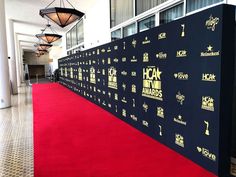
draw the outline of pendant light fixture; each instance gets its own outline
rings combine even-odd
[[[37,53],[35,54],[40,56],[43,55],[49,51],[46,50],[38,50],[34,53]]]
[[[66,8],[63,0],[60,0],[60,7],[54,7],[48,8],[57,0],[53,0],[45,9],[41,9],[39,13],[43,18],[47,18],[59,25],[59,26],[63,28],[68,25],[75,21],[81,19],[84,14],[84,13],[77,10],[74,7],[68,0],[65,0],[68,4],[73,8]]]
[[[49,25],[49,21],[48,23],[45,28],[45,29],[42,29],[42,33],[40,34],[36,34],[36,36],[37,38],[42,40],[49,44],[51,44],[51,43],[56,41],[62,37],[62,36],[57,34],[55,30],[53,30],[50,24]],[[46,29],[50,29],[52,33],[48,33],[46,31],[45,33]]]
[[[39,50],[47,50],[54,45],[51,44],[40,43],[33,45]]]

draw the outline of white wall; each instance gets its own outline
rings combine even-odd
[[[50,48],[49,57],[50,61],[51,60],[53,61],[49,63],[52,71],[53,73],[58,67],[58,59],[60,59],[63,55],[63,51],[62,47],[58,46],[54,46]]]
[[[110,31],[110,5],[109,0],[99,0],[93,3],[88,10],[85,17],[84,24],[84,43],[85,49],[91,48],[106,43],[110,42],[111,38]]]
[[[85,14],[84,19],[84,49],[88,49],[94,47],[107,43],[111,41],[110,26],[110,4],[109,0],[92,0],[94,1],[87,1],[86,5],[85,3],[82,10]],[[63,37],[62,42],[63,51],[62,56],[66,56],[66,37],[64,33]]]

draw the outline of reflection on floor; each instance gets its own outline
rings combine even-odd
[[[32,117],[32,111],[31,87],[21,86],[23,87],[19,87],[19,94],[12,97],[12,107],[5,109],[0,109],[0,177],[33,177],[33,154]]]
[[[30,79],[30,83],[32,84],[37,83],[50,83],[51,81],[47,78],[39,78],[38,80],[34,79]]]

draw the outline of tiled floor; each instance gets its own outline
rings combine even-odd
[[[31,87],[21,86],[23,87],[19,87],[19,94],[12,97],[12,107],[5,109],[0,109],[0,177],[33,177],[33,143],[32,112],[32,108]]]

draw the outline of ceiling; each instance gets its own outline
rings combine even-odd
[[[29,50],[33,51],[35,49],[34,44],[39,41],[38,40],[35,36],[35,34],[41,33],[41,29],[45,28],[46,23],[47,25],[47,20],[46,20],[39,15],[39,10],[44,8],[53,0],[5,0],[6,14],[6,20],[12,19],[14,23],[14,30],[16,34],[16,38],[20,41],[20,47],[24,50]],[[85,13],[86,13],[86,11],[89,7],[95,0],[70,0],[70,1],[76,9]],[[58,34],[64,35],[66,31],[70,28],[71,25],[64,28],[60,28],[60,27],[53,23],[51,23],[53,29],[57,31]],[[59,4],[60,0],[56,0],[51,6],[51,7],[55,6],[59,6]],[[69,7],[68,3],[64,0],[66,7]],[[60,45],[61,40],[55,44],[56,45]]]

